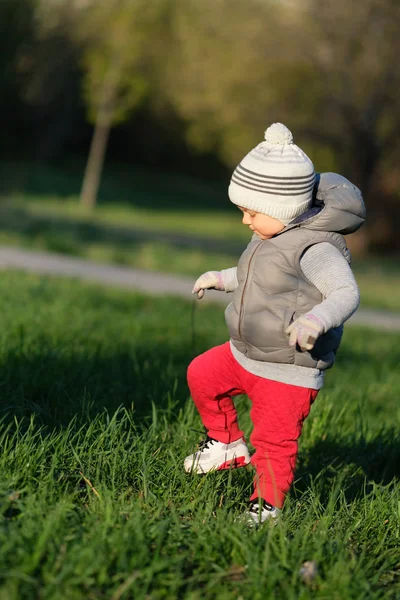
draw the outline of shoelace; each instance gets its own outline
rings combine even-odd
[[[197,430],[191,427],[191,431],[193,431],[197,433],[205,434],[205,439],[199,442],[198,446],[198,450],[201,451],[209,448],[209,444],[212,444],[218,441],[210,437],[207,432],[207,430],[204,426],[204,430],[202,431]]]
[[[259,502],[258,500],[254,500],[250,505],[249,510],[252,513],[258,515],[260,511],[260,507]],[[274,506],[273,506],[264,500],[263,499],[261,507],[261,510],[264,509],[270,512],[274,510]]]
[[[213,445],[212,444],[218,440],[216,440],[207,435],[205,439],[200,442],[198,446],[200,452],[201,451],[202,451],[209,448],[209,444]]]

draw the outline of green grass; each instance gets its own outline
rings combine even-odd
[[[226,199],[226,208],[217,209],[207,206],[197,209],[193,199],[188,192],[188,199],[192,198],[188,207],[183,201],[180,207],[156,204],[152,207],[152,188],[147,189],[148,205],[146,206],[116,202],[98,205],[93,213],[79,204],[77,197],[71,197],[61,200],[56,197],[51,198],[33,197],[29,199],[28,207],[31,214],[36,217],[65,218],[69,218],[78,223],[92,223],[96,225],[116,225],[117,227],[130,226],[133,230],[137,229],[155,235],[163,233],[179,234],[194,238],[199,237],[228,241],[234,238],[237,244],[249,242],[249,230],[241,224],[241,213]],[[14,196],[14,202],[24,201],[23,197]]]
[[[189,236],[197,234],[218,238],[228,239],[233,235],[243,241],[248,240],[248,235],[238,227],[238,210],[229,203],[227,194],[228,176],[223,180],[214,182],[167,172],[156,172],[139,168],[133,169],[116,165],[106,166],[102,179],[97,208],[94,215],[77,204],[82,179],[84,164],[68,164],[58,168],[37,164],[0,162],[0,194],[5,198],[12,198],[13,202],[22,200],[25,205],[28,199],[30,212],[34,215],[57,218],[69,217],[78,222],[89,219],[90,223],[134,227],[152,232],[171,231],[186,231]]]
[[[226,339],[222,308],[198,304],[194,315],[191,304],[174,298],[155,298],[109,290],[70,281],[61,281],[10,273],[2,275],[0,347],[1,400],[0,511],[0,599],[188,599],[396,599],[400,593],[400,516],[398,402],[400,379],[397,360],[400,336],[348,328],[335,366],[306,423],[301,441],[296,483],[288,499],[280,525],[250,532],[234,519],[244,510],[251,486],[251,469],[194,477],[184,475],[181,462],[199,439],[200,422],[187,395],[185,368],[194,355]],[[310,583],[303,582],[298,572],[306,559],[318,562],[318,576]],[[242,396],[236,400],[241,424],[249,433],[248,399]]]
[[[353,268],[360,290],[362,299],[360,304],[366,308],[378,308],[395,312],[400,312],[400,264],[398,260],[385,258],[381,259],[371,257],[363,260],[355,259]]]

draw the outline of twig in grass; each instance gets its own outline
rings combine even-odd
[[[191,333],[191,348],[194,354],[194,352],[196,341],[195,323],[196,305],[196,299],[192,302],[191,309],[191,321],[190,325]]]
[[[120,599],[124,593],[140,575],[139,571],[135,571],[120,585],[114,593],[111,598],[111,600],[120,600]]]
[[[80,470],[79,473],[85,482],[90,488],[93,492],[98,498],[101,498],[100,494],[98,492],[89,479],[86,478]]]
[[[300,576],[303,582],[309,585],[311,584],[317,575],[318,571],[318,567],[316,561],[312,560],[310,561],[305,561],[299,571]]]

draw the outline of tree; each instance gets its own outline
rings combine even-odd
[[[400,184],[396,162],[400,147],[400,102],[398,94],[400,83],[400,69],[397,63],[400,52],[400,5],[397,0],[367,0],[349,5],[345,0],[309,0],[303,3],[250,0],[245,4],[239,0],[205,0],[201,3],[191,0],[183,0],[175,26],[179,47],[174,68],[179,65],[180,82],[170,76],[169,92],[177,108],[187,121],[187,139],[199,150],[213,150],[231,167],[240,159],[244,150],[262,140],[262,133],[266,126],[277,119],[288,124],[301,144],[311,156],[319,170],[338,170],[355,182],[363,192],[374,227],[367,231],[372,244],[381,243],[377,236],[379,221],[390,245],[398,244],[395,222],[397,212],[400,220],[400,210],[397,190]],[[230,26],[221,27],[225,19]]]
[[[341,158],[341,166],[362,190],[368,205],[369,222],[374,224],[369,231],[370,243],[381,245],[379,229],[386,231],[387,245],[396,244],[397,228],[393,226],[395,216],[393,177],[397,169],[397,159],[400,149],[400,100],[398,94],[400,83],[400,69],[397,62],[400,52],[400,39],[398,33],[400,26],[400,6],[397,0],[365,0],[361,3],[352,3],[349,18],[343,18],[350,5],[343,0],[334,2],[312,0],[307,15],[312,26],[312,35],[316,42],[317,52],[305,54],[310,61],[321,84],[321,91],[319,103],[323,126],[320,130],[327,143],[336,148]],[[316,129],[311,122],[308,129],[311,136]],[[397,213],[400,218],[400,213],[397,196]],[[397,175],[397,190],[400,183]]]
[[[36,0],[1,0],[0,5],[0,122],[2,146],[8,153],[19,150],[21,133],[28,121],[26,107],[23,100],[24,89],[30,68],[29,53],[34,37]]]
[[[94,124],[94,130],[82,186],[81,203],[91,209],[96,203],[107,144],[112,126],[125,120],[129,114],[144,97],[148,88],[146,69],[148,58],[146,51],[152,26],[157,19],[162,2],[149,3],[145,0],[110,0],[106,2],[92,2],[85,8],[79,31],[84,50],[83,66],[84,70],[84,96],[88,107],[89,117]]]
[[[81,75],[78,65],[79,49],[69,32],[75,29],[75,19],[70,0],[59,0],[55,3],[51,0],[35,0],[34,35],[29,45],[25,44],[22,63],[25,67],[25,83],[22,96],[29,109],[32,130],[31,137],[35,158],[41,161],[46,161],[60,156],[65,145],[78,131],[83,120],[80,96],[80,79]]]
[[[174,41],[164,73],[163,89],[187,124],[186,137],[189,144],[200,152],[215,152],[223,162],[231,166],[235,163],[245,148],[255,144],[268,123],[268,112],[275,102],[274,88],[268,84],[268,77],[273,64],[272,59],[277,42],[277,20],[280,9],[273,0],[251,0],[247,3],[240,0],[176,0],[172,26]],[[267,60],[263,59],[262,52],[267,56]]]

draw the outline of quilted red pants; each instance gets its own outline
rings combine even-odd
[[[318,394],[317,390],[280,383],[254,375],[242,368],[232,355],[229,342],[211,349],[195,358],[188,367],[188,384],[194,402],[209,436],[223,443],[231,443],[244,435],[238,425],[237,414],[232,398],[237,395],[247,394],[252,404],[250,415],[253,425],[253,429],[250,440],[255,449],[251,462],[255,469],[254,491],[250,500],[261,497],[274,506],[281,507],[293,480],[298,447],[297,441],[301,433],[303,421],[308,416],[311,405]]]

